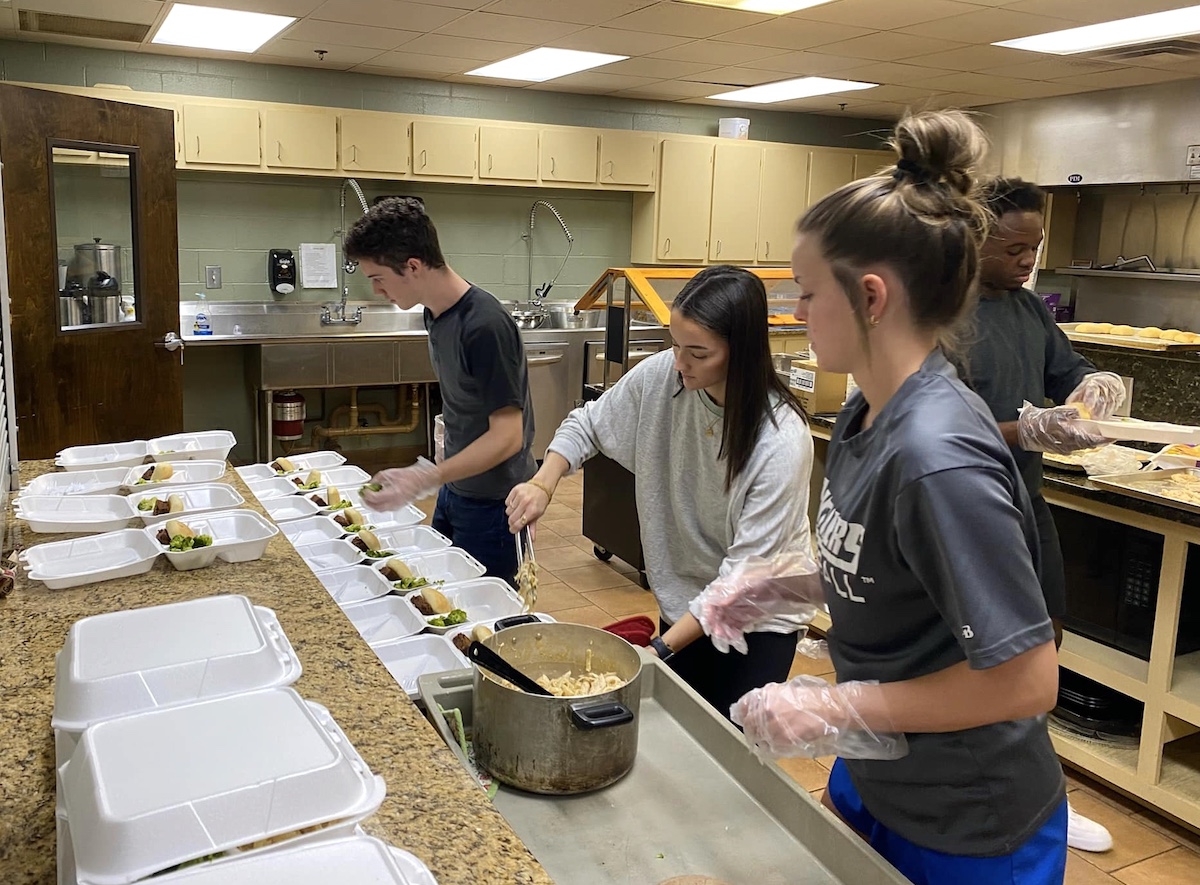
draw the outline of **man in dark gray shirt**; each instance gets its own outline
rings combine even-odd
[[[513,583],[516,571],[516,552],[505,511],[505,500],[514,485],[528,480],[537,469],[531,451],[534,429],[524,350],[514,321],[491,294],[467,282],[445,263],[434,227],[420,201],[410,198],[389,198],[378,202],[353,226],[346,237],[345,252],[372,282],[375,292],[406,311],[423,304],[431,358],[440,385],[446,434],[445,459],[436,465],[421,461],[411,467],[383,470],[373,478],[383,489],[363,496],[368,507],[390,509],[408,504],[441,488],[432,525],[481,562],[489,574]]]
[[[1042,495],[1042,451],[1068,452],[1104,444],[1108,440],[1092,436],[1077,426],[1078,412],[1061,404],[1083,401],[1096,418],[1110,416],[1125,394],[1119,378],[1111,373],[1098,373],[1093,365],[1075,351],[1039,297],[1024,287],[1033,270],[1043,235],[1045,196],[1038,188],[1019,179],[997,179],[985,185],[985,200],[997,219],[981,251],[979,298],[961,378],[985,401],[1010,446],[1031,500],[1041,548],[1041,580],[1048,611],[1055,623],[1056,639],[1061,642],[1060,620],[1065,611],[1065,577],[1062,553],[1052,514]],[[1069,816],[1068,845],[1081,850],[1104,851],[1112,847],[1112,838],[1104,827],[1072,811]],[[1060,404],[1058,408],[1041,409],[1047,400]]]

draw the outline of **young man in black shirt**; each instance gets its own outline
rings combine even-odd
[[[435,228],[420,201],[410,198],[382,199],[348,231],[344,252],[372,282],[374,292],[404,310],[423,305],[432,363],[441,388],[446,437],[444,460],[435,466],[424,463],[381,471],[374,478],[383,490],[364,493],[364,504],[379,509],[394,509],[428,495],[441,486],[432,525],[480,561],[491,575],[512,582],[516,571],[516,552],[505,511],[505,500],[512,487],[531,478],[537,469],[530,449],[535,431],[524,352],[514,321],[493,295],[467,282],[445,263]]]

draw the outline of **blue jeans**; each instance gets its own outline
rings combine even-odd
[[[853,784],[843,761],[839,758],[832,768],[827,787],[829,797],[843,818],[856,830],[867,838],[873,848],[916,885],[948,885],[953,882],[971,885],[1060,885],[1064,881],[1067,856],[1067,803],[1065,799],[1047,821],[1011,854],[991,857],[979,857],[947,854],[917,845],[881,824],[866,808]]]
[[[443,486],[439,492],[431,526],[449,538],[454,545],[468,552],[486,568],[486,575],[501,578],[514,587],[517,562],[516,542],[509,530],[504,501],[471,498],[460,495]]]

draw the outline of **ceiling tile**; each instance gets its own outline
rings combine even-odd
[[[705,38],[761,23],[770,23],[775,20],[775,16],[683,3],[659,3],[614,19],[609,23],[612,27],[694,38]]]
[[[264,46],[260,53],[266,56],[311,62],[318,66],[334,70],[345,70],[378,57],[381,53],[380,49],[337,45],[325,42],[296,41],[288,39],[274,39]],[[322,61],[315,53],[318,49],[325,50],[326,54]]]
[[[909,84],[921,88],[926,88],[943,91],[971,92],[981,95],[994,95],[1008,97],[1015,97],[1017,93],[1016,88],[1031,82],[1017,79],[970,72],[956,72],[913,82]]]
[[[723,91],[718,87],[733,86],[741,87],[779,81],[787,78],[778,72],[761,70],[737,66],[729,66],[720,68],[712,69],[680,78],[692,82],[705,83],[713,85],[712,93]]]
[[[420,0],[425,4],[469,11],[483,8],[489,4],[493,0]]]
[[[164,7],[158,0],[104,0],[103,9],[98,9],[96,0],[23,0],[18,4],[21,9],[32,11],[91,18],[100,18],[112,21],[142,24],[153,24]]]
[[[1038,14],[1067,20],[1075,24],[1087,24],[1119,20],[1131,16],[1144,15],[1190,5],[1186,0],[1136,0],[1132,3],[1128,0],[1056,0],[1017,0],[1006,5],[1006,9],[1017,12]]]
[[[861,95],[864,101],[875,102],[890,102],[905,103],[923,100],[931,94],[930,90],[907,86],[882,85],[872,89],[862,91]]]
[[[360,0],[327,0],[311,15],[318,20],[358,24],[424,32],[434,30],[461,16],[462,10],[400,0],[373,0],[367,3]]]
[[[792,13],[793,18],[856,26],[868,21],[875,28],[882,30],[896,29],[923,22],[978,11],[978,8],[967,3],[950,0],[905,0],[899,3],[892,0],[835,0],[837,1]]]
[[[931,97],[924,106],[929,109],[960,108],[972,108],[1001,103],[1008,100],[1000,97],[958,92],[954,93],[942,93]]]
[[[424,34],[403,45],[403,51],[420,55],[437,56],[452,59],[459,59],[489,62],[512,57],[533,47],[529,44],[518,44],[451,36],[440,34]]]
[[[290,16],[301,18],[310,14],[323,4],[324,0],[187,0],[191,5],[212,7]],[[21,6],[28,8],[29,4],[24,0],[20,0]]]
[[[1191,75],[1158,69],[1129,67],[1110,71],[1073,76],[1058,79],[1052,82],[1059,85],[1078,86],[1094,89],[1098,88],[1107,89],[1150,84],[1187,78]]]
[[[680,78],[713,68],[713,63],[691,62],[645,57],[636,57],[604,66],[605,72],[633,76],[652,77],[658,80]]]
[[[893,32],[878,32],[846,40],[820,46],[822,52],[833,55],[883,61],[891,61],[907,59],[913,57],[963,48],[962,44],[948,41]]]
[[[677,100],[700,97],[712,93],[711,85],[674,80],[667,80],[634,89],[623,90],[615,94],[625,97],[643,99],[668,100]]]
[[[857,105],[853,108],[855,115],[891,121],[899,120],[911,108],[907,103],[877,102]],[[877,171],[872,168],[872,172]]]
[[[950,72],[926,67],[900,63],[884,62],[871,64],[839,71],[837,73],[838,78],[883,84],[910,85],[917,81],[950,74]]]
[[[757,67],[797,75],[822,75],[862,65],[863,60],[806,51],[798,51],[771,56],[755,62]]]
[[[781,53],[777,48],[709,40],[702,40],[689,43],[653,53],[651,57],[682,61],[707,63],[709,67],[723,65],[735,65],[751,63]]]
[[[743,28],[723,35],[725,41],[775,47],[784,50],[798,50],[812,48],[864,35],[871,32],[871,28],[808,21],[788,17]]]
[[[970,43],[986,44],[1073,27],[1076,23],[1050,17],[1012,12],[1006,9],[985,9],[979,11],[911,26],[903,29],[904,33]]]
[[[540,91],[571,92],[584,92],[605,94],[621,90],[648,86],[656,82],[655,78],[625,76],[606,73],[602,71],[584,71],[528,87]]]
[[[505,15],[496,15],[489,12],[471,12],[438,29],[438,33],[456,36],[516,42],[538,45],[554,41],[570,33],[581,30],[581,25]]]
[[[603,27],[594,27],[578,31],[555,41],[555,47],[633,56],[644,55],[688,43],[688,38]]]
[[[339,45],[389,50],[394,49],[419,36],[416,32],[349,24],[342,24],[309,19],[297,22],[284,33],[287,39]]]
[[[908,63],[950,70],[976,71],[1007,64],[1018,64],[1044,56],[1010,48],[987,45],[977,45],[908,59]]]
[[[647,6],[651,0],[589,0],[585,2],[565,2],[561,0],[497,0],[487,7],[487,11],[498,14],[524,16],[546,20],[592,25],[600,24]]]
[[[1039,81],[1113,70],[1123,66],[1087,59],[1068,56],[1058,57],[1029,53],[1025,53],[1027,59],[1023,63],[1002,65],[983,69],[981,73],[1005,77],[1013,77]]]
[[[403,49],[379,55],[370,62],[372,67],[382,68],[412,76],[422,76],[427,73],[441,75],[461,72],[478,66],[477,60],[418,54]]]

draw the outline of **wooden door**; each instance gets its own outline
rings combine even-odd
[[[403,175],[408,173],[410,161],[410,147],[409,118],[394,114],[362,112],[346,112],[341,115],[340,144],[342,168],[348,172],[365,171]]]
[[[601,132],[600,141],[600,180],[602,184],[650,185],[654,182],[656,137],[651,133]]]
[[[564,181],[582,183],[593,183],[597,180],[598,133],[594,130],[570,127],[543,129],[541,133],[540,169],[542,181]]]
[[[188,164],[202,164],[259,166],[261,161],[259,109],[253,107],[183,104],[184,158]]]
[[[49,458],[65,446],[150,438],[183,430],[181,355],[159,346],[167,332],[179,334],[178,248],[173,114],[168,110],[0,84],[0,154],[15,371],[15,395],[21,456],[28,459]],[[132,243],[124,244],[125,265],[136,313],[135,320],[61,329],[58,265],[62,246],[70,253],[73,243],[58,241],[63,227],[56,224],[54,148],[59,143],[66,150],[92,150],[126,158]],[[112,178],[113,169],[95,165],[94,170]]]
[[[658,217],[655,258],[667,261],[703,261],[707,254],[713,178],[713,146],[709,143],[666,139],[662,142],[660,175],[658,193]]]
[[[708,257],[710,261],[720,263],[751,263],[755,261],[759,208],[759,192],[762,149],[757,144],[716,144],[714,160]]]
[[[291,110],[270,109],[263,111],[264,150],[266,165],[272,168],[318,169],[333,170],[337,165],[337,117],[335,111],[322,109],[308,110]]]
[[[424,120],[416,120],[412,125],[413,175],[471,178],[475,176],[477,160],[478,125],[473,123],[444,122]]]
[[[829,149],[813,149],[810,153],[807,198],[809,206],[842,186],[854,180],[855,170],[855,157],[854,153]]]
[[[479,175],[481,179],[503,180],[536,181],[538,174],[538,129],[499,125],[481,125],[479,132]]]
[[[790,260],[796,225],[806,205],[808,150],[802,147],[781,145],[764,147],[763,152],[757,259],[761,263],[787,264]]]

